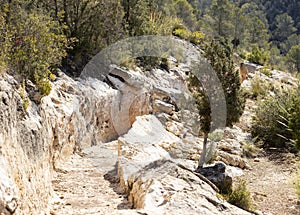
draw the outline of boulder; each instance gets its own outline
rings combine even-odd
[[[154,112],[163,112],[171,115],[172,113],[175,109],[174,105],[158,100],[155,100],[153,106]]]
[[[176,149],[180,149],[188,151],[193,147],[184,149],[181,140],[172,133],[168,132],[155,116],[151,115],[137,117],[136,123],[135,121],[128,133],[119,138],[118,174],[122,188],[127,192],[129,200],[135,208],[140,209],[145,213],[150,214],[206,214],[210,215],[214,214],[228,214],[245,215],[250,213],[236,207],[217,197],[216,192],[212,186],[204,178],[178,163],[182,160],[172,158],[171,153]]]
[[[232,187],[233,179],[226,171],[226,165],[223,163],[217,163],[212,166],[209,166],[198,169],[196,171],[205,177],[213,183],[219,188],[221,193],[229,193],[232,191]]]
[[[166,123],[166,130],[170,132],[179,137],[179,136],[183,135],[184,128],[183,124],[175,121],[170,121]]]
[[[221,161],[228,165],[234,166],[243,169],[248,167],[247,163],[241,156],[228,153],[229,152],[219,151],[218,154],[217,161]]]
[[[254,72],[259,70],[263,68],[263,66],[256,64],[248,62],[244,62],[244,64],[247,68],[249,73],[254,73]]]

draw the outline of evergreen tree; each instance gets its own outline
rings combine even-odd
[[[299,45],[293,46],[289,51],[287,54],[287,62],[290,63],[290,67],[292,71],[296,71],[295,70],[299,73],[300,73],[300,43]]]
[[[220,42],[213,40],[210,44],[206,45],[204,52],[204,57],[206,57],[210,63],[212,67],[217,74],[222,86],[225,96],[227,108],[226,122],[226,126],[232,126],[232,124],[238,121],[243,112],[245,104],[245,100],[241,95],[240,86],[240,82],[238,72],[234,70],[233,57],[233,53],[231,48],[227,41],[223,42]],[[203,167],[206,155],[206,147],[207,143],[208,135],[210,131],[211,121],[211,109],[208,97],[199,80],[192,74],[189,79],[189,87],[195,98],[199,113],[200,117],[201,126],[200,127],[200,132],[202,132],[204,136],[203,148],[203,152],[199,161],[198,165],[198,169]]]
[[[288,38],[291,35],[296,32],[297,29],[294,26],[294,22],[291,16],[290,16],[286,13],[278,15],[275,18],[275,23],[276,27],[274,31],[274,33],[272,39],[277,41],[282,42]]]
[[[233,15],[232,11],[233,5],[228,1],[230,0],[214,0],[210,8],[209,13],[209,14],[213,21],[213,23],[211,23],[212,28],[214,29],[218,36],[224,37],[224,38],[229,36],[233,28],[232,24],[230,21]]]

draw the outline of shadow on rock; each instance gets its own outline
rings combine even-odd
[[[104,179],[108,181],[110,183],[110,187],[114,190],[114,192],[123,197],[123,199],[122,203],[117,206],[117,208],[118,210],[133,209],[133,205],[129,202],[126,194],[122,189],[119,184],[120,180],[117,173],[117,162],[116,162],[113,169],[109,171],[104,175]]]

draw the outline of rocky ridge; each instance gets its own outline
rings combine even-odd
[[[108,76],[109,84],[95,79],[81,80],[74,80],[59,72],[50,95],[41,99],[39,106],[31,101],[28,109],[24,111],[24,98],[20,97],[21,83],[7,73],[0,74],[0,113],[1,177],[0,186],[1,192],[0,209],[5,214],[50,214],[50,207],[54,207],[52,213],[71,210],[72,203],[58,200],[56,198],[78,198],[86,192],[81,190],[76,197],[67,195],[70,191],[64,189],[71,184],[63,184],[64,180],[85,183],[84,178],[91,179],[92,191],[99,182],[105,184],[117,175],[121,186],[128,196],[128,202],[121,192],[115,196],[114,189],[109,191],[108,200],[101,203],[97,202],[104,194],[99,193],[92,197],[98,211],[110,210],[109,213],[135,213],[135,210],[129,210],[132,206],[146,213],[162,214],[166,213],[170,214],[188,210],[192,214],[248,214],[248,213],[216,197],[216,192],[210,184],[186,169],[194,169],[201,152],[201,139],[194,136],[192,122],[182,123],[182,117],[191,118],[193,113],[179,109],[176,103],[186,88],[182,76],[189,70],[186,65],[180,64],[168,72],[157,69],[146,73],[140,70],[130,71],[115,67]],[[248,134],[241,131],[237,126],[227,130],[228,138],[219,144],[220,152],[216,159],[230,165],[229,170],[233,176],[240,175],[239,168],[247,168],[247,163],[242,157],[242,142],[249,140]],[[112,198],[121,197],[126,203],[120,212],[118,207],[100,206]],[[87,211],[83,212],[78,208],[78,214],[94,214],[86,204]],[[28,89],[25,98],[30,98],[35,89]],[[83,156],[75,158],[74,152]],[[48,204],[52,198],[54,206]],[[117,138],[119,142],[109,142]],[[61,189],[65,190],[63,195],[60,195]],[[70,160],[75,159],[73,164],[69,164]],[[118,152],[119,156],[111,156]],[[52,181],[56,192],[53,191]],[[70,207],[65,208],[67,202]]]

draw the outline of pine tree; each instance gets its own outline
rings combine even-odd
[[[243,112],[245,104],[245,101],[241,94],[240,87],[240,82],[238,73],[234,69],[234,65],[232,59],[233,52],[229,45],[227,41],[223,42],[213,41],[211,43],[206,45],[204,57],[207,58],[218,77],[222,85],[223,90],[225,95],[227,110],[226,121],[226,126],[232,126],[232,124],[238,121]],[[199,161],[198,165],[198,169],[203,167],[206,155],[206,148],[208,137],[210,131],[211,125],[211,109],[208,96],[206,94],[199,80],[195,76],[191,75],[189,79],[189,87],[195,98],[199,113],[201,126],[200,127],[200,133],[202,132],[204,136],[203,148],[203,152]]]
[[[233,27],[231,22],[230,21],[233,15],[232,11],[233,5],[227,0],[214,0],[210,8],[209,13],[210,17],[213,19],[212,28],[214,29],[218,36],[224,37],[224,38],[229,36],[231,31]]]

